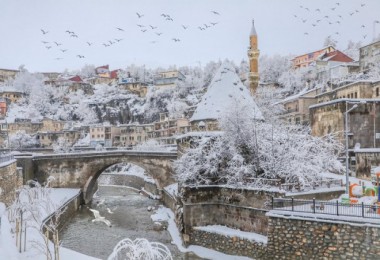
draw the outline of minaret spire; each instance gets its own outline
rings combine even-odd
[[[250,44],[248,52],[248,56],[250,65],[249,82],[251,95],[254,95],[257,89],[259,80],[258,65],[259,50],[258,49],[258,39],[257,34],[254,23],[254,20],[252,20],[252,26],[250,34]]]

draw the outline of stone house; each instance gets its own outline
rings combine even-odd
[[[345,146],[345,137],[344,132],[345,118],[344,113],[353,106],[352,102],[358,103],[357,108],[351,111],[348,116],[348,148],[350,153],[349,157],[351,170],[356,170],[356,176],[361,177],[369,175],[368,168],[366,170],[355,168],[356,163],[355,154],[357,149],[376,148],[380,147],[380,99],[373,99],[372,97],[368,99],[362,98],[358,99],[352,98],[344,98],[332,100],[328,102],[320,103],[310,106],[310,118],[311,134],[314,136],[324,136],[328,134],[334,134],[341,143]],[[380,165],[380,161],[378,161],[376,165]]]
[[[312,52],[304,54],[297,56],[291,60],[292,62],[292,67],[295,69],[299,68],[303,68],[307,67],[311,65],[322,55],[330,53],[335,51],[335,48],[332,46],[327,46],[322,49]]]
[[[132,78],[129,79],[131,80],[126,81],[125,79],[121,82],[119,81],[118,85],[119,89],[127,90],[131,92],[132,93],[144,98],[146,96],[148,88],[148,84],[142,82],[138,82],[136,81]]]
[[[59,138],[63,138],[69,143],[72,145],[76,143],[81,137],[82,136],[82,132],[77,130],[72,130],[64,129],[66,130],[52,131],[41,131],[37,132],[36,137],[38,141],[39,139],[40,145],[41,147],[46,148],[51,148],[54,143],[57,142]]]
[[[8,80],[13,79],[16,77],[17,73],[19,73],[19,70],[5,69],[0,69],[0,82],[4,82]]]
[[[167,89],[176,87],[178,81],[184,81],[186,78],[180,71],[176,70],[174,71],[167,71],[158,73],[154,78],[153,83],[157,88],[162,89]]]
[[[113,140],[115,136],[119,136],[120,135],[120,131],[117,127],[109,125],[93,125],[89,127],[90,141],[90,146],[95,148],[98,144],[99,145],[106,147],[112,147],[113,145]]]
[[[38,130],[43,131],[52,131],[56,132],[57,131],[61,131],[63,130],[66,123],[65,121],[55,120],[48,118],[47,119],[46,117],[42,119],[42,125],[41,129]]]
[[[153,130],[149,133],[149,137],[153,138],[161,144],[176,144],[175,136],[186,133],[190,131],[190,124],[188,118],[170,118],[168,113],[160,113],[160,119],[158,122],[154,122],[154,126]]]
[[[378,59],[376,60],[380,61],[380,41],[375,41],[377,42],[373,42],[360,48],[360,60],[359,62],[361,71],[365,71],[368,70],[373,63],[374,59]]]
[[[153,131],[154,125],[152,124],[145,124],[131,123],[133,124],[129,124],[119,125],[120,133],[118,145],[123,146],[134,146],[138,144],[146,141],[150,138],[149,133]],[[115,140],[115,144],[116,142],[118,140]]]
[[[8,123],[8,133],[10,134],[14,134],[18,132],[19,131],[25,131],[25,133],[29,134],[33,134],[40,130],[43,124],[41,123],[43,122],[34,122],[30,119],[26,119],[16,118],[14,122],[12,122]]]
[[[4,118],[6,116],[7,112],[7,102],[4,98],[0,98],[0,118]]]
[[[11,103],[15,103],[19,101],[22,98],[26,96],[25,93],[14,89],[5,89],[0,91],[0,97],[7,100]]]
[[[317,93],[321,90],[319,88],[315,88],[310,90],[304,90],[297,94],[286,98],[274,104],[283,104],[285,112],[279,117],[290,123],[308,125],[309,123],[309,106],[314,104],[317,102],[316,97]]]

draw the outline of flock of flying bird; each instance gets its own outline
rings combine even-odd
[[[302,24],[309,24],[314,28],[320,26],[324,22],[328,23],[330,26],[337,25],[342,25],[344,22],[344,18],[351,17],[363,11],[366,6],[366,3],[361,3],[360,6],[358,4],[358,8],[349,12],[345,14],[343,12],[339,12],[341,9],[342,5],[340,2],[336,2],[333,6],[324,10],[319,8],[314,10],[306,6],[302,5],[298,6],[302,9],[305,10],[308,17],[312,16],[313,12],[318,18],[317,19],[313,19],[301,17],[296,14],[293,15],[295,19],[299,20]],[[362,35],[363,39],[367,39],[366,25],[362,24],[358,29],[362,30]],[[335,32],[334,31],[335,35],[340,35],[339,28],[334,28]],[[375,20],[373,26],[380,24],[380,20]],[[311,31],[304,32],[304,35],[307,36],[312,32]]]
[[[44,47],[48,50],[54,48],[58,48],[61,53],[64,54],[69,51],[62,42],[54,41],[47,41],[46,38],[49,33],[46,29],[40,29],[43,37],[44,37],[41,41]],[[136,25],[141,32],[145,34],[148,30],[156,35],[156,39],[149,42],[153,44],[157,43],[160,36],[164,34],[163,32],[159,30],[159,27],[150,24],[146,25],[140,23],[136,24]],[[97,43],[105,47],[110,47],[124,40],[123,38],[114,38],[101,43]],[[217,25],[219,22],[210,22],[208,23],[204,23],[196,28],[201,31],[204,31]],[[67,36],[72,39],[81,39],[76,32],[68,30],[66,30]],[[174,22],[174,19],[168,14],[163,13],[160,15],[164,21],[169,22]],[[123,27],[116,27],[114,28],[119,34],[119,36],[126,31]],[[140,21],[143,21],[144,14],[136,12],[137,19]],[[174,37],[170,39],[175,43],[181,42],[181,39],[177,37]],[[220,16],[220,13],[216,11],[210,11],[214,17]],[[181,24],[180,28],[184,30],[188,30],[190,26]],[[91,47],[95,44],[94,42],[86,41],[87,47]],[[86,58],[83,54],[76,54],[76,58],[82,59]],[[54,60],[62,60],[62,57],[58,57]]]

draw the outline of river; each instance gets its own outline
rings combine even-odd
[[[153,222],[150,217],[153,212],[148,212],[148,207],[157,207],[163,204],[159,201],[150,199],[140,194],[135,190],[130,188],[119,186],[100,186],[90,207],[99,211],[101,216],[103,216],[111,222],[112,228],[101,222],[92,222],[94,216],[87,206],[81,207],[61,232],[62,246],[79,252],[88,255],[102,259],[106,259],[111,253],[115,245],[121,240],[125,238],[129,238],[133,240],[137,238],[144,238],[152,242],[159,242],[165,244],[171,252],[174,259],[201,259],[190,253],[180,253],[176,246],[171,244],[172,238],[167,230],[157,231],[153,229]],[[114,213],[108,213],[107,207]]]

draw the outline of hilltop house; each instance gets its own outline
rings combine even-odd
[[[173,71],[169,71],[161,72],[156,75],[155,75],[153,83],[157,88],[164,89],[173,88],[177,86],[177,82],[185,80],[186,77],[179,71],[177,70]]]

